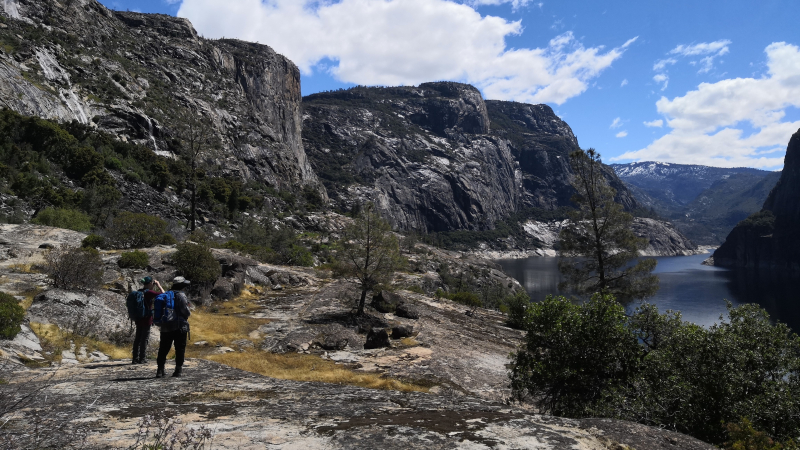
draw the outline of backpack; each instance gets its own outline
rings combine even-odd
[[[126,300],[126,304],[128,315],[131,320],[138,320],[148,316],[144,300],[144,293],[139,290],[129,292]]]
[[[154,300],[154,324],[159,326],[171,322],[178,322],[178,316],[175,311],[175,296],[173,291],[167,291],[156,296]]]

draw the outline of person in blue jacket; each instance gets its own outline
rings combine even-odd
[[[189,302],[185,293],[181,291],[189,286],[191,282],[178,275],[173,281],[171,289],[174,293],[175,312],[177,316],[178,320],[161,324],[159,353],[157,359],[157,369],[156,378],[161,378],[165,377],[165,364],[167,355],[174,343],[175,349],[175,370],[172,377],[181,377],[189,326],[188,320],[191,314],[189,307]]]

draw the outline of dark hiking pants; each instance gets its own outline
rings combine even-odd
[[[181,367],[184,362],[184,357],[187,340],[187,332],[182,332],[179,330],[174,331],[164,332],[160,332],[160,343],[157,361],[158,366],[165,366],[166,358],[174,342],[176,354],[175,361],[176,367]]]
[[[151,325],[138,325],[137,323],[136,328],[135,339],[134,339],[132,355],[133,362],[144,361],[146,357],[147,344],[148,344]]]

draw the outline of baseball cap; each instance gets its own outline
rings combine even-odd
[[[153,278],[149,276],[146,276],[139,281],[143,284],[148,284],[152,282],[153,280]]]

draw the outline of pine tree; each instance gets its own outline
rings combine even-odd
[[[653,296],[658,289],[658,278],[651,274],[656,265],[656,259],[643,259],[633,263],[638,257],[638,251],[646,246],[647,241],[636,236],[631,229],[633,217],[623,210],[623,206],[615,201],[615,190],[610,187],[604,175],[600,155],[593,149],[576,151],[570,154],[570,163],[574,173],[573,186],[577,192],[571,200],[579,207],[571,215],[570,223],[560,233],[560,255],[568,259],[559,260],[559,269],[566,279],[559,287],[569,289],[581,295],[596,293],[611,294],[623,302]]]
[[[397,237],[391,232],[390,225],[375,212],[373,205],[369,205],[358,214],[355,221],[343,230],[335,271],[337,275],[354,279],[360,284],[361,292],[357,314],[363,314],[367,293],[383,283],[390,281],[394,272],[402,266],[404,261],[400,253]]]

